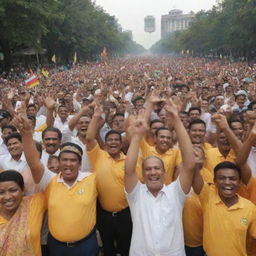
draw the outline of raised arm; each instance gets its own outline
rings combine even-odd
[[[219,130],[223,131],[227,138],[230,144],[236,155],[240,153],[240,149],[242,145],[242,141],[241,143],[230,128],[228,124],[227,120],[225,116],[221,114],[214,114],[213,116],[213,120],[214,120]]]
[[[145,119],[139,116],[139,118],[133,122],[129,128],[129,131],[131,138],[130,146],[129,146],[125,161],[125,188],[126,192],[130,193],[136,185],[138,181],[136,170],[137,162],[139,151],[140,142],[142,138],[145,134],[147,130],[147,126],[146,121]]]
[[[171,101],[167,101],[167,104],[165,105],[165,109],[168,113],[170,117],[173,121],[173,126],[176,132],[179,145],[181,151],[182,159],[182,165],[179,177],[180,179],[181,186],[185,194],[189,193],[192,183],[194,172],[195,162],[195,158],[193,153],[193,149],[191,141],[184,126],[179,117],[178,113],[178,109],[175,104]]]
[[[44,100],[44,103],[47,109],[47,116],[46,121],[47,127],[53,127],[55,118],[54,117],[54,112],[56,105],[56,103],[52,97],[47,96]]]
[[[89,107],[90,105],[86,106],[84,106],[79,112],[75,114],[69,122],[68,125],[70,130],[73,131],[77,124],[79,120],[83,115],[87,115],[89,111]]]
[[[87,130],[86,137],[86,147],[87,151],[90,151],[96,146],[97,142],[96,138],[98,133],[100,120],[101,120],[102,108],[103,107],[96,106],[94,110],[94,113],[90,123]]]
[[[32,128],[27,118],[23,116],[19,115],[14,118],[14,122],[19,131],[22,136],[22,141],[24,153],[25,154],[26,160],[31,170],[32,175],[35,183],[39,183],[44,173],[44,167],[42,163],[40,161],[40,157],[39,153],[36,148],[32,135]]]

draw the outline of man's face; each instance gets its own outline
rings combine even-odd
[[[10,154],[13,158],[17,157],[21,157],[19,156],[21,155],[23,151],[23,147],[21,142],[16,138],[12,138],[8,140],[7,145],[8,150]]]
[[[224,199],[229,199],[235,197],[239,187],[240,180],[238,172],[235,170],[227,168],[223,168],[225,169],[219,169],[216,173],[214,178],[214,182],[219,194],[220,198],[224,201],[226,200]]]
[[[146,185],[150,192],[151,192],[154,194],[156,194],[162,189],[164,182],[165,173],[163,165],[159,159],[152,157],[153,158],[149,158],[144,162],[143,169],[143,177]]]
[[[56,158],[52,158],[54,159],[49,159],[48,162],[47,166],[49,170],[56,174],[59,173],[59,160]]]
[[[243,107],[246,100],[246,96],[242,95],[239,95],[238,97],[237,95],[236,102],[239,107]]]
[[[164,127],[164,124],[161,122],[155,122],[154,124],[153,122],[150,128],[150,134],[151,136],[155,136],[155,133],[158,128]]]
[[[28,116],[34,116],[35,118],[37,111],[36,113],[36,108],[33,106],[31,106],[27,108],[27,112],[26,110]]]
[[[51,155],[52,154],[53,154],[59,149],[61,142],[58,136],[58,133],[53,131],[47,131],[45,134],[43,139],[43,143],[45,147],[46,152]]]
[[[204,141],[205,136],[206,132],[206,129],[204,124],[193,124],[190,129],[188,133],[190,137],[192,144],[202,144]]]
[[[1,118],[0,121],[0,126],[2,127],[9,124],[10,122],[10,118],[8,117],[4,117],[6,118]]]
[[[200,114],[198,110],[191,110],[189,113],[189,114],[190,121],[197,120],[195,119],[200,119]]]
[[[244,129],[242,124],[239,122],[232,122],[231,125],[230,124],[232,130],[238,139],[242,141],[244,133]]]
[[[156,136],[155,134],[155,146],[157,150],[160,153],[164,153],[168,150],[169,150],[172,145],[172,135],[171,131],[167,130],[159,130],[157,134]]]
[[[142,99],[137,100],[134,104],[136,109],[139,110],[143,108],[145,101]]]
[[[125,129],[124,128],[124,123],[125,119],[124,117],[120,115],[121,116],[115,116],[112,122],[112,127],[113,129],[118,131],[122,133],[123,133]]]
[[[179,113],[179,116],[185,128],[187,128],[189,123],[189,116],[187,114],[183,113]]]
[[[119,155],[122,147],[122,143],[119,134],[110,134],[107,138],[105,143],[106,149],[107,152],[114,158]]]
[[[72,183],[73,181],[74,183],[78,175],[79,170],[81,163],[79,160],[78,156],[74,153],[70,152],[62,152],[59,159],[59,169],[63,177],[64,181]]]
[[[222,96],[220,97],[217,96],[215,100],[215,105],[218,107],[222,106],[224,103],[224,98]]]
[[[67,119],[68,115],[68,111],[66,107],[60,107],[58,110],[58,114],[61,120],[64,121]]]
[[[79,135],[84,136],[86,136],[87,131],[89,124],[91,120],[89,117],[83,116],[79,119],[79,120],[77,124],[77,127],[76,127],[78,131]]]
[[[230,144],[226,136],[223,132],[220,132],[218,137],[217,138],[218,147],[222,150],[225,151],[229,151],[231,148]]]

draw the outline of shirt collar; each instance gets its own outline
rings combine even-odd
[[[62,183],[69,189],[73,187],[76,183],[81,181],[85,178],[91,175],[93,173],[87,172],[83,172],[79,171],[78,174],[78,175],[75,181],[71,186],[66,183],[63,178],[60,172],[57,177],[57,182]]]
[[[12,159],[14,158],[9,154],[9,161],[13,161],[20,162],[21,161],[26,162],[26,159],[23,151],[19,160]]]

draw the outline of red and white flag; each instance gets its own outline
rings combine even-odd
[[[32,88],[38,85],[40,84],[38,83],[40,83],[38,78],[35,74],[31,74],[29,78],[26,80],[25,79],[25,84],[27,88]]]

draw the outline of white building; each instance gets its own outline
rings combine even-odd
[[[176,9],[169,11],[169,14],[165,15],[162,15],[161,20],[161,38],[163,38],[165,37],[172,32],[188,29],[187,28],[190,26],[191,22],[195,16],[194,12],[192,11],[188,14],[182,14],[184,13],[180,10]]]

